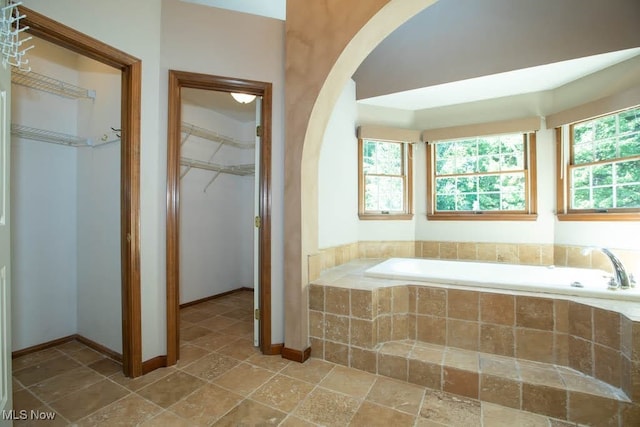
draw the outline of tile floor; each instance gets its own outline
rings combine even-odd
[[[246,426],[269,425],[292,426],[419,426],[423,427],[462,426],[536,426],[557,427],[573,425],[542,416],[460,397],[334,364],[313,358],[302,364],[287,361],[278,356],[263,356],[252,346],[252,292],[240,292],[181,310],[181,360],[176,366],[157,370],[137,379],[123,377],[119,365],[75,341],[15,359],[13,368],[14,410],[56,412],[54,421],[30,420],[15,421],[15,426],[202,426]]]

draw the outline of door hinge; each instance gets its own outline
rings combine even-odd
[[[261,226],[261,218],[260,216],[256,216],[254,221],[255,225],[256,228],[260,228]]]
[[[259,309],[255,309],[254,312],[254,318],[255,320],[259,320],[260,318],[260,311]]]
[[[262,137],[262,129],[260,125],[257,125],[256,128],[256,136],[258,137]]]

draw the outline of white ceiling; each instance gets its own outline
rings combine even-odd
[[[358,100],[359,103],[414,111],[419,110],[529,93],[554,89],[585,76],[601,70],[636,56],[640,55],[640,48],[635,48],[539,66],[436,85]]]
[[[284,20],[286,15],[286,0],[182,0],[183,2],[187,2],[197,4],[225,9],[277,19]]]

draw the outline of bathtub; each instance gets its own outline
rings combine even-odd
[[[442,260],[403,258],[391,258],[364,271],[364,276],[379,278],[416,281],[464,286],[525,291],[631,301],[640,301],[640,287],[628,289],[609,290],[607,285],[610,274],[602,270],[569,267],[537,266],[481,262],[452,261]]]

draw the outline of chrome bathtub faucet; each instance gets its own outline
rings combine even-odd
[[[635,280],[633,276],[628,274],[624,266],[618,257],[615,256],[611,251],[606,248],[591,246],[582,249],[582,254],[586,255],[590,253],[594,250],[597,250],[605,254],[610,260],[614,268],[614,274],[609,283],[609,289],[629,289],[635,285]]]

